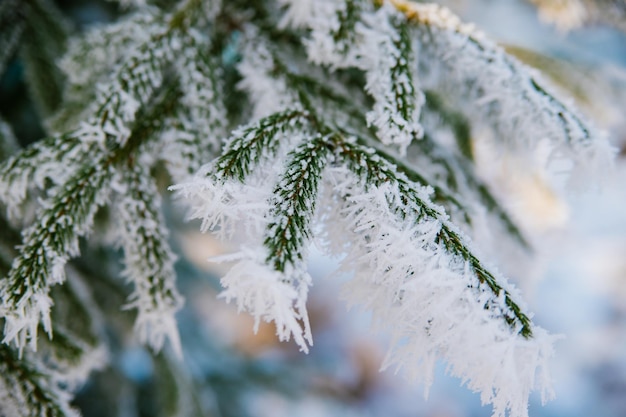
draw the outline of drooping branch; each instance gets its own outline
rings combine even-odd
[[[424,218],[437,221],[441,224],[434,243],[441,245],[448,252],[453,255],[457,255],[469,264],[470,272],[474,274],[478,281],[489,289],[494,299],[502,297],[505,305],[498,307],[499,313],[511,327],[525,337],[532,337],[531,321],[489,270],[481,263],[456,227],[449,222],[446,214],[438,207],[432,204],[424,191],[419,192],[415,190],[424,186],[413,183],[402,174],[398,172],[395,166],[379,155],[371,148],[366,148],[347,140],[340,136],[336,136],[336,151],[341,159],[347,163],[350,170],[354,172],[363,182],[366,187],[390,184],[397,187],[401,201],[397,202],[398,206],[394,208],[399,216],[420,221]]]

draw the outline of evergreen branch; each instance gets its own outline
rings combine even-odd
[[[328,65],[332,68],[357,68],[364,71],[367,81],[364,89],[374,98],[374,107],[366,116],[367,123],[376,127],[377,136],[385,144],[398,144],[402,153],[414,137],[421,137],[423,130],[419,122],[420,109],[424,102],[424,97],[418,86],[414,42],[410,35],[410,28],[404,16],[396,12],[393,7],[385,6],[373,11],[368,8],[362,9],[363,4],[354,2],[339,2],[325,1],[319,12],[310,10],[311,15],[305,15],[305,7],[293,2],[287,15],[303,14],[306,20],[302,20],[311,30],[311,37],[307,45],[308,59],[314,63]],[[355,32],[351,35],[355,38],[348,49],[342,35],[347,27],[354,27]]]
[[[47,415],[61,415],[65,417],[77,415],[74,410],[69,408],[70,393],[83,383],[92,370],[102,368],[106,360],[106,353],[103,348],[97,346],[98,340],[94,334],[91,314],[73,285],[54,288],[52,297],[56,302],[51,312],[55,337],[47,342],[45,338],[39,347],[41,354],[37,356],[30,352],[18,359],[10,346],[0,344],[0,364],[13,362],[13,366],[7,366],[1,371],[4,381],[0,381],[0,415],[37,415],[38,411],[46,410]],[[0,214],[0,230],[3,230],[5,240],[0,245],[10,244],[11,248],[6,250],[10,257],[5,259],[4,249],[0,253],[0,275],[4,276],[10,270],[10,260],[16,256],[13,249],[19,245],[19,236]],[[23,408],[29,410],[16,412],[15,408]],[[83,299],[86,290],[81,289]],[[73,278],[69,284],[75,284]],[[9,393],[7,398],[2,393]],[[7,385],[7,381],[13,382]],[[23,400],[28,397],[28,401]]]
[[[142,143],[163,127],[163,119],[159,118],[166,114],[172,114],[171,110],[180,95],[178,88],[167,85],[161,98],[157,93],[152,108],[138,110],[139,119],[131,136],[133,144],[121,148],[116,144],[108,143],[109,149],[98,146],[106,141],[106,137],[99,127],[85,123],[80,127],[67,133],[49,137],[33,144],[0,164],[0,202],[5,203],[10,218],[19,218],[21,205],[25,199],[28,190],[34,188],[45,189],[49,180],[54,184],[62,184],[71,177],[86,160],[92,159],[94,154],[99,155],[105,158],[117,149],[123,151],[121,155],[113,156],[112,163],[136,149],[137,144]]]
[[[347,0],[344,2],[345,7],[336,11],[336,15],[339,23],[337,30],[331,30],[331,35],[335,44],[338,46],[340,53],[346,55],[351,46],[355,44],[357,33],[356,28],[362,18],[361,14],[362,10],[361,2],[357,0]]]
[[[198,0],[188,0],[183,7],[172,15],[164,17],[165,22],[155,23],[161,27],[151,35],[149,40],[138,45],[135,51],[122,62],[115,70],[111,82],[97,92],[95,114],[90,121],[91,125],[99,126],[104,134],[123,146],[130,136],[133,123],[136,118],[137,111],[148,103],[159,90],[165,79],[164,69],[173,62],[181,46],[184,42],[184,33],[187,28],[182,22],[187,14],[193,14],[204,3]]]
[[[226,143],[220,157],[205,166],[191,179],[184,183],[169,187],[170,191],[176,191],[178,195],[191,200],[188,219],[202,219],[201,231],[220,229],[221,237],[232,236],[243,216],[256,219],[247,225],[251,240],[255,240],[266,225],[264,218],[267,211],[266,199],[271,195],[272,180],[276,173],[275,169],[264,166],[270,158],[283,159],[279,152],[286,147],[310,137],[309,115],[300,109],[276,113],[234,131]]]
[[[420,141],[413,141],[413,146],[419,150],[420,154],[425,154],[432,162],[445,169],[448,174],[446,184],[453,193],[461,193],[459,181],[463,181],[477,196],[480,202],[501,221],[507,230],[522,246],[529,249],[530,247],[521,230],[493,195],[485,183],[476,176],[473,167],[436,143],[429,135],[425,135]],[[302,102],[309,102],[308,97],[326,97],[328,104],[333,104],[346,113],[358,124],[364,123],[363,112],[356,107],[355,103],[337,91],[329,88],[314,77],[291,72],[280,61],[276,61],[287,80],[289,87],[299,91]],[[458,210],[467,222],[471,224],[471,214],[459,198],[432,181],[415,167],[379,147],[365,134],[357,140],[363,145],[375,149],[378,154],[394,164],[398,169],[412,181],[422,185],[429,185],[434,189],[433,201],[449,209]],[[461,114],[453,112],[446,108],[440,99],[431,92],[426,92],[428,109],[436,111],[453,130],[461,153],[471,161],[471,141],[468,122]],[[325,109],[304,106],[309,112],[318,114]],[[338,129],[348,134],[343,128]],[[336,120],[327,121],[323,122],[336,122]],[[354,124],[348,124],[352,128]]]
[[[357,0],[350,0],[337,2],[324,0],[314,3],[304,3],[291,0],[282,0],[288,7],[281,21],[281,26],[291,26],[295,28],[306,28],[311,30],[310,37],[305,44],[310,61],[316,64],[328,65],[333,69],[357,66],[361,60],[361,56],[366,50],[362,47],[371,39],[364,39],[363,27],[366,17],[371,10],[367,3]],[[377,47],[375,42],[371,47]]]
[[[326,121],[321,122],[319,118],[320,109],[314,108],[311,104],[311,91],[327,98],[329,102],[342,109],[359,124],[365,123],[363,113],[357,109],[353,101],[349,100],[336,90],[332,90],[315,78],[301,74],[296,74],[288,70],[282,62],[275,60],[277,68],[285,77],[289,87],[297,91],[304,108],[311,114],[312,121],[317,127],[326,132],[334,132],[333,128],[328,126]],[[381,156],[391,162],[412,181],[425,186],[429,185],[433,187],[434,193],[434,201],[447,207],[460,211],[464,218],[469,222],[471,217],[466,207],[453,195],[439,186],[430,182],[416,167],[411,167],[400,159],[395,157],[367,139],[366,134],[357,140],[363,145],[371,147]],[[486,187],[481,187],[479,191],[485,199],[491,197]],[[496,201],[492,199],[489,203],[494,203],[492,210],[499,211],[500,207],[495,205]],[[504,212],[503,219],[509,225],[509,219]],[[347,133],[342,127],[337,129],[345,134]],[[434,154],[430,151],[430,156],[435,160]],[[443,160],[435,162],[447,163]],[[424,147],[423,141],[418,142]],[[429,142],[427,137],[424,141]],[[472,184],[476,183],[476,178]]]
[[[276,155],[281,144],[279,140],[284,134],[296,132],[306,128],[308,121],[307,113],[301,110],[291,110],[270,115],[249,126],[245,126],[234,131],[232,136],[226,142],[225,149],[215,163],[216,173],[220,179],[234,178],[242,182],[251,173],[261,160]]]
[[[171,114],[170,110],[178,98],[180,94],[177,88],[168,86],[163,97],[155,97],[156,104],[151,108],[139,110],[139,120],[134,128],[133,143],[121,149],[118,144],[109,144],[109,150],[98,145],[106,141],[99,127],[84,123],[80,128],[61,135],[52,136],[35,143],[9,159],[0,165],[0,201],[6,204],[9,217],[18,219],[20,215],[20,206],[25,199],[29,189],[34,188],[45,189],[49,181],[57,185],[62,184],[75,174],[79,168],[84,165],[85,161],[92,159],[94,154],[106,159],[112,152],[122,149],[122,155],[112,156],[111,164],[136,149],[137,144],[144,141],[163,126],[163,119],[158,118],[165,114]]]
[[[64,390],[74,390],[77,386],[85,381],[88,375],[92,370],[101,368],[105,362],[106,355],[103,349],[97,346],[98,341],[95,335],[90,311],[82,302],[76,292],[67,286],[54,287],[52,297],[55,301],[51,314],[54,339],[44,343],[40,348],[41,354],[36,357],[30,353],[19,359],[13,358],[18,366],[40,368],[41,377],[62,385]],[[4,276],[10,270],[11,260],[16,256],[14,248],[20,243],[19,235],[0,214],[0,230],[4,230],[3,240],[0,244],[0,275]],[[17,415],[6,412],[10,407],[14,407],[21,394],[14,391],[8,400],[0,393],[0,415]],[[6,354],[11,354],[12,348],[6,345],[0,345],[0,362],[4,361]],[[17,375],[17,381],[23,387],[22,375]],[[5,381],[16,375],[6,375],[2,372],[5,377]],[[4,387],[4,383],[0,382],[0,387]],[[42,358],[45,364],[39,363]],[[45,403],[39,406],[46,407]]]
[[[552,156],[567,156],[579,166],[605,169],[612,152],[601,134],[578,114],[572,106],[557,98],[535,73],[487,39],[471,25],[464,24],[446,8],[432,3],[424,4],[401,0],[390,0],[391,4],[406,16],[427,39],[424,43],[423,57],[432,65],[438,62],[442,64],[436,82],[450,86],[450,94],[468,99],[473,105],[464,107],[473,118],[483,121],[494,129],[498,136],[515,149],[534,150],[541,139],[549,138],[553,149]],[[455,49],[459,53],[449,53]],[[440,51],[449,51],[445,55]]]
[[[322,172],[331,155],[325,139],[319,136],[300,145],[289,154],[286,169],[276,186],[271,203],[270,222],[267,226],[264,243],[269,252],[266,262],[274,267],[277,271],[285,272],[288,267],[298,269],[305,259],[302,250],[307,247],[312,235],[310,227],[311,219],[315,210],[319,184]]]
[[[489,211],[496,215],[515,239],[525,248],[530,248],[522,232],[490,192],[487,186],[475,175],[473,168],[460,159],[451,155],[443,156],[445,150],[437,145],[430,137],[426,136],[413,143],[435,163],[443,167],[448,173],[448,185],[454,193],[461,191],[458,186],[457,174],[454,167],[460,168],[463,179]],[[363,123],[363,114],[355,107],[354,102],[349,100],[336,90],[332,90],[313,77],[294,73],[288,70],[283,63],[275,59],[275,63],[280,73],[284,75],[290,88],[299,92],[300,100],[308,112],[318,114],[320,110],[310,106],[311,91],[318,94],[312,97],[321,96],[327,97],[330,102],[341,108],[359,123]],[[425,186],[430,185],[433,189],[433,200],[449,209],[457,210],[470,225],[472,217],[467,207],[455,196],[438,185],[433,183],[414,167],[393,156],[389,153],[381,149],[364,136],[358,140],[363,145],[371,147],[381,156],[392,163],[405,175],[412,181]],[[434,106],[452,126],[458,136],[459,147],[463,146],[467,148],[471,145],[467,122],[461,115],[448,112],[443,108],[443,104],[429,93],[429,107]]]
[[[182,306],[182,298],[175,286],[175,278],[174,263],[176,258],[167,243],[168,233],[165,227],[165,221],[160,210],[161,203],[159,194],[146,166],[139,161],[128,165],[123,179],[126,189],[116,206],[119,217],[119,242],[124,251],[124,270],[122,275],[135,286],[126,308],[136,308],[138,312],[135,328],[140,340],[149,345],[156,351],[161,349],[168,338],[176,354],[182,357],[182,349],[174,315]]]
[[[71,397],[68,392],[60,388],[45,368],[30,359],[20,358],[12,348],[0,343],[0,414],[7,416],[36,416],[59,417],[77,417],[81,415],[69,405]]]
[[[88,150],[81,146],[79,132],[72,132],[64,135],[48,137],[24,149],[0,164],[0,201],[6,205],[8,216],[17,219],[21,216],[20,206],[26,198],[28,190],[34,188],[44,189],[47,178],[60,183],[75,173],[78,165],[74,165]],[[59,166],[59,161],[64,161],[67,165]]]
[[[111,167],[101,163],[83,167],[63,185],[57,188],[42,210],[37,213],[37,222],[23,232],[23,244],[20,249],[20,255],[15,259],[6,279],[0,282],[0,312],[5,319],[5,330],[4,343],[14,341],[21,350],[29,339],[31,347],[35,350],[38,324],[41,319],[46,333],[51,334],[52,330],[49,314],[52,301],[48,294],[51,285],[61,283],[65,280],[64,266],[68,259],[79,254],[78,238],[85,235],[91,227],[96,210],[105,203],[109,192],[109,183],[112,173]]]
[[[372,16],[369,23],[376,29],[367,41],[368,47],[370,43],[377,43],[378,47],[367,55],[363,51],[365,64],[367,82],[365,88],[374,99],[374,107],[366,116],[368,124],[375,126],[377,135],[384,144],[398,144],[403,155],[409,143],[415,138],[420,138],[423,134],[423,129],[419,122],[421,107],[424,103],[424,96],[417,84],[416,64],[415,53],[407,21],[383,9]]]
[[[391,163],[352,139],[337,134],[330,137],[329,145],[334,151],[336,168],[330,171],[332,197],[342,202],[340,209],[327,210],[325,225],[330,240],[347,255],[341,262],[342,270],[355,272],[354,278],[344,288],[345,298],[353,305],[359,305],[371,312],[375,324],[393,338],[383,367],[409,368],[409,374],[430,384],[437,359],[445,360],[452,375],[462,378],[471,390],[480,391],[483,403],[493,403],[495,416],[513,415],[526,416],[528,393],[536,387],[545,389],[546,380],[540,378],[546,358],[551,355],[553,340],[541,328],[534,326],[515,299],[517,295],[503,278],[488,270],[482,260],[477,258],[468,241],[448,219],[443,210],[430,202],[429,190],[409,180]]]
[[[114,69],[120,66],[125,59],[128,50],[134,50],[140,45],[148,43],[161,32],[162,26],[158,23],[162,17],[148,9],[143,13],[130,15],[129,17],[109,25],[99,26],[88,31],[83,36],[71,38],[66,52],[58,64],[67,79],[67,85],[64,95],[65,106],[49,120],[48,124],[56,131],[64,131],[75,128],[78,121],[86,119],[85,114],[89,115],[94,110],[84,104],[93,102],[96,98],[97,86],[109,82]]]
[[[451,253],[459,256],[468,263],[472,271],[476,276],[481,284],[486,284],[493,294],[494,297],[504,297],[504,302],[506,309],[496,314],[502,315],[510,327],[526,338],[533,338],[532,323],[529,317],[525,314],[517,303],[512,298],[510,293],[506,290],[502,286],[495,277],[472,252],[468,246],[464,241],[460,232],[451,225],[444,225],[437,237],[436,243],[444,245],[447,250]],[[495,301],[494,303],[485,304],[485,309],[490,309],[503,310]]]
[[[467,263],[480,284],[486,286],[492,294],[493,299],[504,297],[504,305],[498,307],[499,313],[511,328],[527,338],[532,337],[532,327],[530,319],[522,312],[520,308],[494,276],[473,253],[468,244],[457,229],[447,220],[446,216],[442,211],[427,200],[424,195],[413,190],[422,189],[399,173],[394,165],[375,155],[374,151],[348,141],[341,136],[335,136],[335,142],[336,152],[339,158],[347,163],[350,170],[354,172],[363,182],[366,188],[372,186],[379,187],[386,183],[391,184],[397,188],[404,204],[396,207],[397,214],[403,218],[413,218],[420,222],[424,218],[440,221],[441,227],[437,234],[435,243],[444,247],[447,252],[458,256]],[[486,303],[485,308],[495,308]],[[475,289],[480,292],[481,288]]]
[[[467,207],[459,201],[459,197],[447,190],[429,180],[426,176],[415,167],[405,162],[401,159],[382,149],[370,140],[361,137],[357,137],[357,143],[362,146],[371,150],[378,156],[394,165],[398,171],[407,177],[411,181],[424,187],[431,187],[433,191],[433,196],[432,200],[450,210],[458,210],[468,222],[471,217]],[[347,136],[348,132],[341,132]],[[421,140],[419,143],[422,144]]]
[[[101,368],[105,362],[105,355],[103,349],[94,347],[95,339],[89,340],[91,330],[70,334],[61,327],[63,323],[71,327],[89,319],[89,315],[76,301],[76,295],[68,290],[68,285],[60,288],[63,294],[56,292],[52,297],[56,302],[52,310],[54,339],[39,346],[41,354],[37,356],[31,352],[18,358],[18,352],[8,345],[0,344],[0,416],[52,416],[67,417],[80,415],[70,406],[71,392],[84,382],[91,370]],[[10,241],[19,242],[19,237],[0,214],[0,228],[5,238],[11,236]],[[6,262],[0,255],[0,274],[4,275],[9,269],[10,259]],[[69,317],[59,317],[60,309],[69,312]]]
[[[310,237],[309,224],[313,209],[320,174],[325,162],[325,145],[317,140],[308,141],[302,136],[305,143],[287,155],[286,170],[270,198],[270,225],[264,217],[262,221],[265,228],[265,249],[263,254],[244,251],[231,259],[240,260],[221,281],[225,291],[219,296],[229,301],[235,299],[240,310],[245,310],[255,317],[255,331],[261,319],[275,322],[279,340],[289,340],[291,335],[303,351],[307,351],[312,339],[305,305],[310,277],[302,268],[304,256],[302,252],[306,237]],[[301,134],[309,128],[308,124],[313,121],[304,111],[289,111],[271,115],[248,127],[243,128],[233,134],[220,158],[202,170],[194,182],[170,187],[188,198],[199,199],[198,203],[192,205],[191,218],[203,219],[202,230],[212,229],[219,224],[223,234],[232,228],[228,222],[232,220],[240,222],[242,208],[247,219],[256,217],[255,211],[263,210],[262,216],[267,218],[267,208],[257,203],[252,207],[246,207],[246,201],[254,194],[234,187],[246,187],[245,182],[254,184],[255,179],[262,181],[261,188],[266,187],[268,180],[261,164],[268,165],[269,155],[277,153],[283,135],[292,134],[291,130],[298,126]],[[289,137],[288,142],[298,142]],[[254,178],[247,178],[254,172]]]
[[[392,101],[398,107],[395,109],[408,126],[408,130],[414,133],[411,124],[416,123],[419,118],[419,111],[416,106],[423,104],[424,100],[423,93],[416,88],[414,77],[414,69],[412,65],[415,61],[413,47],[413,42],[411,38],[408,25],[405,21],[400,20],[392,23],[399,38],[392,41],[398,54],[395,58],[396,62],[391,68],[391,72],[390,76],[392,87],[393,97]],[[404,126],[397,126],[403,130]],[[397,123],[394,120],[389,123]]]
[[[163,83],[163,66],[174,58],[172,47],[164,45],[174,40],[165,34],[160,34],[157,38],[139,48],[117,69],[112,81],[107,87],[99,92],[97,100],[97,109],[90,123],[99,127],[103,133],[110,137],[122,147],[131,135],[131,127],[136,118],[136,114],[139,109],[147,104]]]
[[[5,319],[5,333],[4,342],[14,341],[21,350],[29,339],[31,347],[35,350],[38,324],[41,319],[45,331],[51,336],[50,309],[52,301],[49,295],[50,286],[64,282],[65,278],[64,266],[69,258],[77,256],[79,252],[78,239],[89,232],[97,209],[107,201],[116,166],[122,161],[127,160],[139,146],[146,141],[153,131],[159,127],[159,123],[154,123],[155,115],[172,104],[179,95],[177,88],[170,88],[163,93],[163,98],[151,108],[142,110],[140,120],[125,148],[114,147],[108,152],[100,152],[99,158],[88,164],[84,161],[76,161],[78,168],[62,182],[50,190],[48,198],[36,214],[37,221],[23,232],[23,241],[19,256],[15,259],[6,279],[0,282],[0,313]],[[11,166],[26,162],[26,166],[34,172],[37,168],[28,166],[33,158],[9,159],[9,174]],[[23,151],[27,156],[29,151],[36,156],[40,148],[36,145]],[[71,134],[69,139],[76,140]]]

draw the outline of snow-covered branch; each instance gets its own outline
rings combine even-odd
[[[438,360],[493,407],[495,417],[526,417],[529,393],[535,389],[550,397],[546,366],[555,338],[535,324],[519,293],[471,238],[493,234],[493,224],[515,243],[528,249],[527,233],[506,210],[505,194],[492,192],[478,165],[493,163],[475,157],[475,140],[486,138],[527,163],[566,170],[572,178],[605,166],[612,153],[604,136],[534,72],[440,4],[402,0],[267,0],[254,2],[118,0],[122,17],[65,41],[67,27],[47,0],[28,0],[29,13],[17,13],[18,1],[8,0],[0,5],[0,72],[14,51],[21,50],[43,115],[48,136],[20,151],[9,124],[0,123],[0,203],[9,216],[0,215],[0,267],[0,317],[4,325],[0,358],[0,415],[22,412],[70,416],[69,395],[92,369],[103,366],[108,352],[102,329],[112,303],[91,300],[101,277],[72,280],[74,268],[65,264],[92,249],[83,241],[96,241],[124,261],[121,270],[102,268],[125,279],[129,287],[104,293],[137,312],[123,327],[158,352],[168,339],[174,353],[182,356],[184,339],[175,322],[184,302],[176,284],[175,254],[161,193],[165,183],[188,208],[188,220],[199,220],[199,230],[236,243],[236,252],[213,260],[235,263],[221,279],[221,298],[254,317],[254,332],[262,322],[274,323],[279,341],[294,340],[302,352],[310,351],[314,335],[306,306],[313,278],[307,271],[310,245],[315,241],[339,259],[340,271],[350,274],[342,294],[348,303],[371,312],[375,325],[390,336],[390,346],[383,366],[402,370],[429,386]],[[42,63],[33,62],[40,44],[32,41],[48,30],[51,34]],[[167,357],[159,366],[184,381]],[[36,341],[41,329],[56,339]],[[55,61],[62,75],[45,71]],[[7,16],[17,18],[6,27]]]

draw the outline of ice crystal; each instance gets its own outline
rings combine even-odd
[[[224,290],[219,297],[224,299],[228,302],[234,300],[239,311],[246,311],[255,318],[254,330],[256,334],[261,321],[274,322],[277,335],[281,341],[288,341],[292,337],[301,350],[308,353],[308,346],[313,344],[310,326],[306,308],[306,301],[311,278],[307,273],[298,273],[296,278],[293,272],[279,272],[265,264],[263,257],[250,251],[245,251],[238,255],[227,258],[232,259],[241,258],[221,280]]]

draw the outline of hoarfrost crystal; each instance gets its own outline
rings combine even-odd
[[[254,331],[257,332],[261,321],[274,322],[279,340],[287,341],[293,338],[303,352],[308,353],[308,346],[313,344],[310,326],[306,308],[308,288],[311,282],[310,276],[306,273],[298,277],[295,283],[292,274],[278,272],[265,265],[263,257],[249,250],[228,259],[240,257],[240,261],[235,264],[221,280],[224,290],[219,296],[229,302],[234,300],[239,311],[246,311],[255,318]]]

